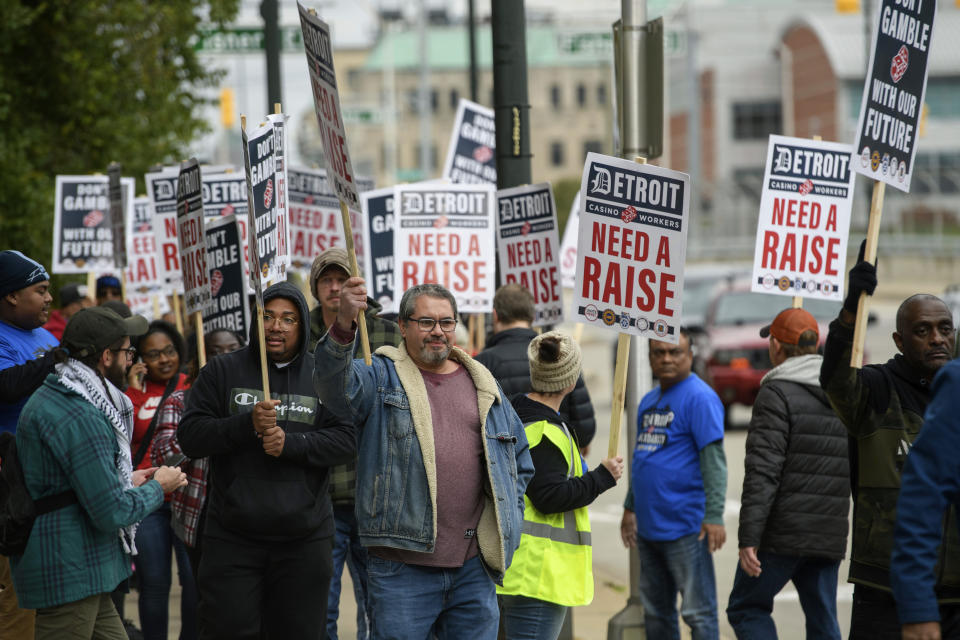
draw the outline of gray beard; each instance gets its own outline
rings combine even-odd
[[[419,354],[422,361],[427,364],[439,364],[448,358],[452,347],[447,341],[445,348],[439,352],[432,351],[427,348],[426,344],[421,348]]]

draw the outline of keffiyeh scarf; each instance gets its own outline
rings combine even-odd
[[[65,363],[57,364],[55,368],[61,383],[81,396],[105,415],[113,427],[119,447],[119,454],[116,459],[117,473],[124,490],[133,488],[132,479],[132,463],[130,439],[133,427],[133,406],[128,397],[94,370],[71,357]],[[118,533],[126,553],[136,556],[135,538],[137,523],[120,529]]]

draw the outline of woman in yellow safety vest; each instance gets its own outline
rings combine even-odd
[[[512,398],[513,406],[523,422],[536,472],[526,489],[523,528],[520,544],[505,575],[503,587],[498,587],[502,610],[502,625],[508,639],[557,640],[568,607],[589,604],[593,597],[592,554],[587,506],[602,492],[613,487],[622,474],[623,460],[621,456],[605,459],[595,470],[587,471],[574,434],[565,424],[558,412],[562,399],[573,390],[581,369],[581,354],[577,342],[556,330],[535,337],[528,346],[532,392]]]

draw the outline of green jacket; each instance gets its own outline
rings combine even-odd
[[[849,366],[854,328],[838,319],[831,322],[820,375],[820,382],[831,404],[850,434],[851,481],[853,485],[854,515],[849,581],[890,592],[889,566],[893,542],[893,531],[902,470],[908,453],[923,424],[923,414],[930,400],[930,380],[925,379],[912,370],[901,354],[882,365],[869,365],[858,370]],[[944,520],[945,544],[941,546],[937,572],[938,599],[942,602],[960,602],[960,538],[958,534],[955,509],[951,508]]]
[[[380,304],[368,297],[365,317],[371,354],[382,346],[399,346],[402,339],[397,323],[377,316],[383,310]],[[330,480],[329,489],[332,502],[336,506],[345,506],[352,508],[355,499],[356,481],[356,461],[330,467]],[[314,352],[318,340],[328,331],[324,323],[319,303],[310,311],[310,353]],[[359,338],[356,342],[355,357],[361,357]]]
[[[131,574],[131,557],[124,553],[118,530],[141,520],[163,504],[164,495],[160,484],[152,479],[139,487],[123,490],[116,466],[119,447],[115,433],[106,416],[79,395],[63,386],[55,374],[51,374],[29,400],[21,415],[16,435],[18,453],[28,490],[34,499],[71,490],[79,497],[77,503],[38,517],[35,522],[24,555],[12,557],[13,577],[20,606],[26,609],[52,607],[110,591]]]

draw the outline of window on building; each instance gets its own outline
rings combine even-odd
[[[780,101],[768,101],[764,102],[737,103],[733,105],[733,112],[734,138],[740,140],[766,139],[770,134],[780,134],[782,130],[782,110]]]
[[[550,102],[554,110],[558,110],[562,107],[562,102],[561,87],[555,84],[550,87]]]
[[[581,83],[577,85],[576,90],[576,96],[577,104],[579,108],[585,108],[587,101],[587,89],[585,85]]]
[[[451,89],[449,93],[449,103],[451,111],[456,111],[458,107],[460,98],[458,89]]]
[[[596,93],[597,97],[597,103],[602,106],[606,105],[607,101],[607,85],[603,83],[597,85],[597,89]]]
[[[439,106],[439,94],[438,90],[434,89],[430,91],[430,97],[431,113],[437,113]]]
[[[431,172],[437,169],[437,150],[436,146],[431,144],[428,150],[429,156],[428,160],[429,164],[426,171]],[[420,168],[421,164],[420,158],[421,146],[418,142],[414,147],[413,166]]]
[[[550,157],[552,166],[557,167],[563,166],[565,161],[564,154],[564,145],[562,141],[553,141],[550,146]]]
[[[588,153],[603,153],[603,143],[598,140],[588,140],[583,143],[584,157],[584,161]]]
[[[733,181],[736,193],[739,197],[746,198],[759,202],[763,185],[763,178],[764,172],[763,168],[740,168],[733,171]]]

